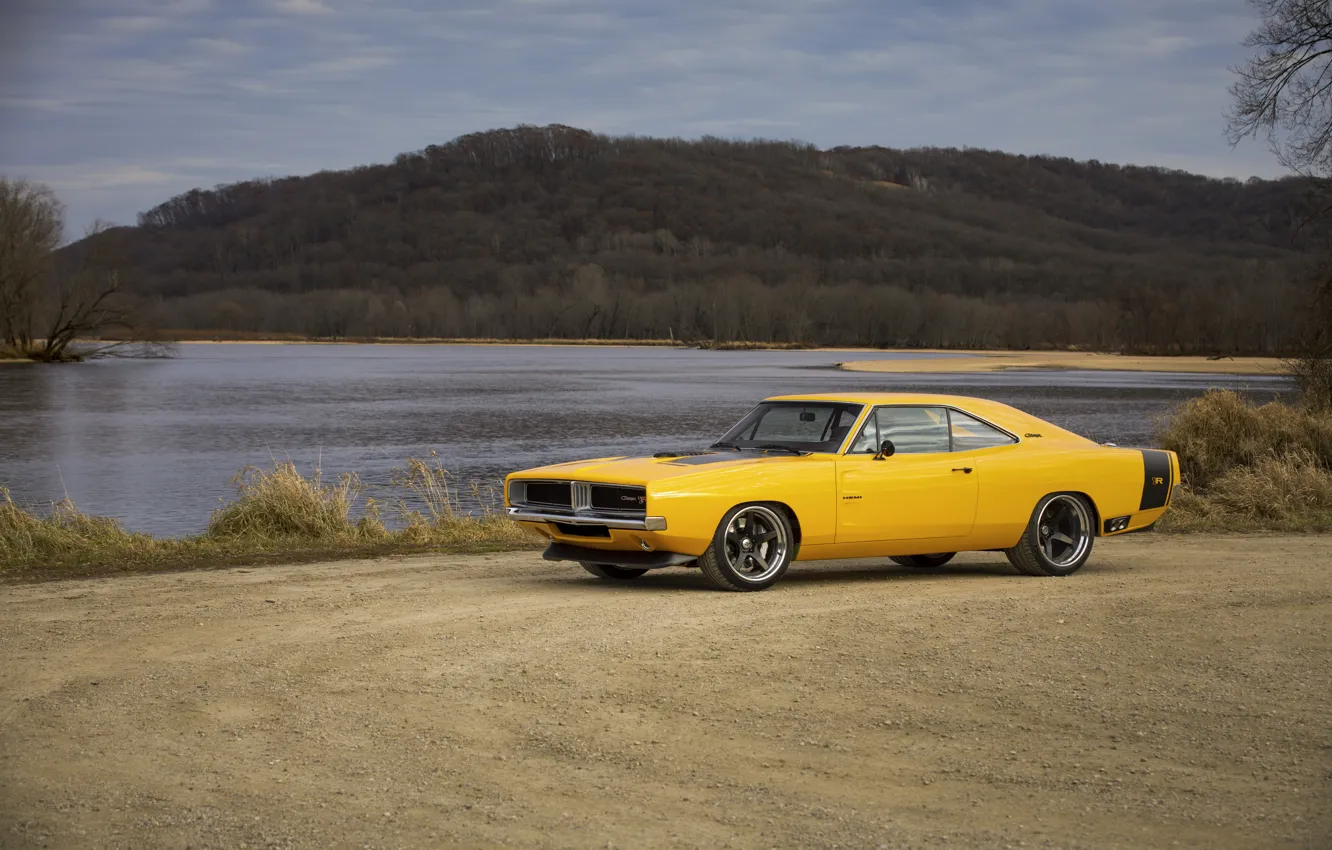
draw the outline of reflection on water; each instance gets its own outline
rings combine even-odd
[[[970,375],[877,375],[832,369],[838,361],[892,357],[883,353],[775,351],[723,352],[651,348],[493,346],[183,345],[180,358],[164,361],[113,361],[70,366],[0,365],[0,481],[22,502],[44,502],[70,495],[84,511],[118,517],[131,529],[171,535],[200,531],[240,467],[291,458],[305,471],[319,462],[327,475],[356,470],[369,485],[384,484],[392,467],[434,449],[461,478],[495,479],[511,470],[554,461],[705,445],[765,395],[842,390],[933,391],[993,397],[1097,440],[1129,445],[1150,445],[1157,420],[1176,403],[1215,385],[1238,389],[1265,400],[1289,390],[1278,378],[1099,372],[1014,372]]]

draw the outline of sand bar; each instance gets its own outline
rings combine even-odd
[[[1255,375],[1278,375],[1284,372],[1283,362],[1280,358],[1260,357],[1228,357],[1216,360],[1201,356],[1145,356],[1108,353],[1056,351],[1043,352],[972,351],[968,352],[937,352],[955,356],[942,356],[935,358],[849,361],[838,365],[845,371],[885,373],[976,373],[1015,370],[1080,370]]]

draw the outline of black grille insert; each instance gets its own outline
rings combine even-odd
[[[556,522],[555,524],[560,533],[570,536],[609,538],[611,536],[609,527],[600,525],[584,525]]]
[[[525,501],[532,504],[548,505],[568,508],[572,507],[571,489],[569,483],[539,482],[528,482],[525,486]]]
[[[646,498],[644,488],[608,485],[599,485],[593,484],[591,488],[590,500],[592,509],[597,510],[610,510],[622,512],[646,513]]]

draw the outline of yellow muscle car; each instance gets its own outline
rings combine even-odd
[[[1081,568],[1090,554],[1094,538],[1145,529],[1163,516],[1179,478],[1178,459],[1173,452],[1103,446],[1001,403],[957,396],[873,393],[779,396],[763,401],[705,451],[662,451],[650,457],[611,457],[546,466],[509,474],[504,488],[508,516],[548,540],[546,559],[577,561],[589,572],[604,579],[628,580],[655,568],[696,566],[718,588],[745,591],[767,589],[797,560],[885,557],[907,567],[936,567],[965,550],[1004,551],[1015,569],[1027,575],[1066,576]]]

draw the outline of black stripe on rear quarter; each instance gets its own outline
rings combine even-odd
[[[1155,450],[1141,450],[1144,460],[1144,481],[1139,511],[1164,507],[1168,501],[1171,485],[1171,464],[1168,452]]]

